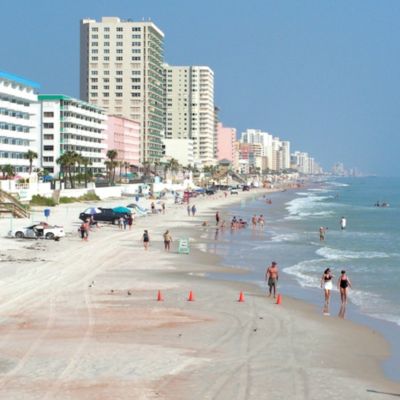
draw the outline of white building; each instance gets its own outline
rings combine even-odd
[[[105,138],[106,118],[104,111],[96,106],[90,104],[80,100],[63,95],[39,95],[42,120],[42,163],[43,169],[47,170],[53,176],[58,177],[60,172],[60,165],[56,163],[58,158],[67,151],[73,151],[90,160],[90,168],[93,173],[99,173],[104,172],[106,156],[105,152],[106,146]]]
[[[274,169],[273,144],[272,146],[273,136],[270,134],[257,129],[248,129],[241,134],[241,142],[251,144],[261,144],[263,149],[261,155],[266,158],[267,169],[268,168],[272,170]]]
[[[141,161],[158,162],[163,155],[164,117],[163,57],[164,33],[152,22],[136,22],[115,17],[103,17],[100,21],[85,19],[81,21],[80,38],[80,98],[106,110],[107,114],[119,116],[140,122],[142,128],[141,137]]]
[[[212,70],[206,66],[173,66],[165,65],[165,92],[166,96],[165,107],[165,124],[166,130],[165,135],[167,139],[192,139],[194,155],[196,164],[207,165],[215,164],[216,160],[214,156],[216,134],[214,100],[214,75]]]
[[[193,166],[194,162],[193,139],[165,139],[165,157],[170,159],[172,158],[178,161],[182,166],[186,167],[189,165]]]
[[[40,132],[40,124],[38,102],[36,91],[39,87],[39,84],[5,72],[0,71],[0,167],[7,165],[11,165],[16,173],[25,173],[29,172],[29,160],[24,157],[30,149],[38,154],[38,159],[33,160],[32,167],[37,167],[40,156],[39,146]]]

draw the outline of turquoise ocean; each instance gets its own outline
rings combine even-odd
[[[393,357],[387,363],[386,371],[392,371],[395,364],[400,365],[400,347],[397,339],[400,335],[400,178],[365,177],[361,178],[338,178],[316,183],[303,188],[270,194],[271,204],[267,204],[266,199],[258,195],[230,209],[227,219],[234,216],[243,218],[250,223],[252,215],[264,214],[266,221],[264,229],[250,227],[235,231],[228,229],[215,231],[213,243],[209,245],[209,250],[221,255],[224,264],[246,269],[248,274],[235,278],[252,282],[265,288],[264,275],[265,268],[274,260],[278,263],[281,273],[278,290],[283,294],[310,302],[322,311],[323,293],[320,287],[320,279],[324,270],[330,266],[337,281],[341,270],[346,270],[354,288],[350,291],[345,317],[371,326],[385,335],[393,347]],[[330,311],[331,316],[335,317],[339,311],[339,293],[334,286]],[[319,230],[321,226],[327,228],[325,242],[319,241]],[[345,230],[340,229],[340,217],[346,217],[347,225]],[[389,203],[389,207],[374,207],[377,201]],[[388,373],[393,378],[399,379],[398,374]]]

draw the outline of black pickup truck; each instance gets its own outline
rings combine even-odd
[[[85,221],[93,216],[94,221],[105,222],[110,222],[113,224],[118,224],[118,222],[119,218],[124,216],[128,214],[128,213],[115,212],[113,209],[109,208],[100,208],[98,209],[102,212],[91,215],[93,214],[80,213],[79,218],[80,220]]]

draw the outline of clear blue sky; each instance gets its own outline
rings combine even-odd
[[[0,69],[40,82],[44,93],[61,93],[79,97],[79,20],[86,17],[116,16],[138,20],[150,18],[165,32],[165,59],[171,65],[208,65],[215,71],[215,90],[216,104],[221,108],[220,119],[226,125],[236,127],[239,132],[247,128],[259,128],[292,142],[292,149],[308,151],[325,167],[330,167],[336,161],[342,161],[348,166],[356,166],[367,172],[399,175],[400,125],[400,1],[343,0],[333,1],[204,0],[200,1],[184,0],[13,0],[2,3],[0,17]]]

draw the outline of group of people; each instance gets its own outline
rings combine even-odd
[[[90,232],[92,227],[95,226],[95,227],[99,227],[99,226],[98,222],[94,219],[93,215],[83,221],[78,229],[78,231],[80,235],[82,240],[87,241],[88,241],[89,236],[89,232]]]
[[[325,240],[326,232],[328,231],[328,227],[322,227],[322,225],[319,229],[319,235],[320,241],[324,241]],[[340,220],[340,226],[341,230],[345,230],[347,226],[347,220],[346,218],[342,216]]]
[[[190,204],[188,204],[187,207],[187,212],[188,216],[192,216],[194,217],[196,215],[197,209],[195,205],[190,206]]]
[[[260,214],[257,218],[257,215],[253,215],[252,220],[252,227],[255,228],[258,226],[261,228],[263,228],[265,223],[265,219],[263,215],[264,214]]]
[[[325,304],[323,308],[328,309],[330,301],[330,294],[333,287],[333,280],[334,276],[332,273],[330,268],[327,268],[324,272],[321,278],[321,286],[324,290],[325,298]],[[352,287],[350,279],[347,275],[345,270],[342,270],[337,282],[337,287],[340,293],[341,301],[342,306],[347,304],[348,288]]]
[[[231,228],[232,230],[239,229],[247,227],[247,222],[245,221],[241,218],[237,219],[236,216],[234,216],[231,221]]]
[[[125,230],[126,230],[128,226],[130,231],[132,228],[133,223],[134,219],[132,214],[125,214],[118,219],[118,225],[120,230],[124,229]]]
[[[169,231],[170,230],[166,230],[163,235],[164,246],[164,250],[169,252],[170,251],[172,240],[173,242],[172,237]],[[144,250],[148,250],[150,243],[150,236],[148,230],[144,230],[142,237],[143,247],[144,245]]]

